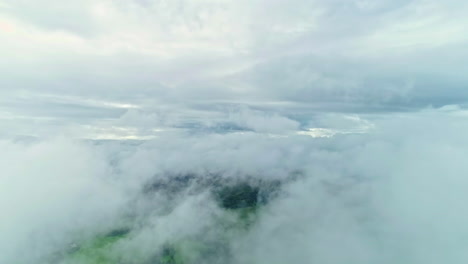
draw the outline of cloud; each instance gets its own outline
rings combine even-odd
[[[0,219],[2,253],[0,257],[1,262],[36,263],[75,242],[103,233],[120,225],[124,216],[133,215],[135,223],[133,235],[117,244],[120,254],[130,257],[132,252],[147,256],[154,254],[156,249],[177,237],[183,239],[204,233],[208,223],[214,233],[206,232],[205,240],[216,239],[214,227],[222,213],[206,193],[182,193],[173,200],[174,212],[160,215],[169,201],[163,196],[147,196],[141,191],[148,182],[188,174],[204,177],[219,175],[227,180],[249,177],[265,180],[288,180],[282,187],[280,195],[259,211],[257,220],[247,233],[232,237],[230,244],[235,264],[247,261],[276,263],[314,261],[318,263],[340,263],[351,260],[361,263],[432,263],[449,260],[453,263],[464,263],[468,257],[462,243],[468,231],[464,226],[467,217],[463,212],[465,196],[466,152],[466,111],[461,107],[452,107],[374,118],[375,128],[365,134],[343,134],[328,138],[314,138],[298,135],[272,137],[264,133],[196,134],[174,133],[162,134],[150,141],[135,143],[123,141],[97,142],[72,142],[64,139],[32,142],[2,142],[3,156],[0,177],[2,212],[9,217]],[[336,116],[331,124],[345,125]]]
[[[2,141],[1,146],[6,151],[2,153],[1,199],[2,217],[0,221],[0,231],[2,235],[0,242],[1,251],[0,261],[8,263],[16,262],[21,263],[31,263],[40,262],[48,255],[52,254],[60,247],[71,243],[80,236],[85,237],[101,228],[106,228],[120,210],[125,198],[121,189],[113,183],[114,179],[109,177],[110,166],[95,151],[84,145],[66,140],[55,140],[57,141],[30,143],[13,143]],[[75,232],[82,229],[81,235]],[[20,253],[26,249],[28,254]]]
[[[248,105],[252,107],[267,103],[286,102],[295,106],[289,109],[275,109],[271,112],[290,117],[292,108],[301,110],[291,114],[297,116],[306,112],[329,111],[338,112],[413,111],[433,105],[437,107],[449,104],[465,104],[467,99],[465,71],[462,58],[466,57],[463,18],[467,6],[459,1],[446,1],[442,3],[431,1],[320,1],[298,0],[286,3],[278,1],[126,1],[77,1],[70,5],[57,1],[24,1],[3,1],[0,23],[6,31],[1,36],[1,49],[5,51],[0,69],[5,74],[0,83],[1,100],[7,113],[34,119],[40,115],[60,119],[63,125],[74,123],[79,124],[74,113],[87,110],[63,110],[63,119],[55,110],[42,115],[56,106],[47,102],[37,114],[33,111],[26,114],[22,103],[5,104],[21,97],[29,104],[34,104],[37,97],[54,96],[66,98],[77,97],[90,101],[119,102],[140,107],[146,112],[152,111],[154,105],[169,107],[177,106],[184,111],[193,106],[204,104],[205,109],[216,103]],[[117,119],[122,113],[111,115],[104,113],[95,116]],[[212,106],[215,117],[218,109]],[[86,125],[95,125],[93,120]]]
[[[345,263],[466,263],[464,199],[467,118],[466,20],[467,4],[460,1],[408,0],[349,1],[301,0],[284,1],[268,0],[190,0],[76,1],[69,3],[53,0],[2,0],[0,4],[0,122],[2,126],[0,133],[0,207],[5,217],[0,217],[0,263],[44,263],[44,258],[67,248],[69,243],[86,240],[120,225],[124,216],[135,216],[134,236],[118,244],[148,257],[156,247],[168,242],[173,235],[184,237],[204,233],[213,240],[216,235],[205,231],[222,213],[207,193],[179,195],[173,214],[159,215],[169,201],[164,197],[146,198],[141,191],[149,181],[177,175],[220,175],[227,178],[287,179],[279,198],[259,211],[258,221],[248,234],[235,237],[230,244],[236,263]]]
[[[247,108],[242,108],[237,111],[230,113],[229,118],[230,121],[239,127],[263,133],[280,133],[296,131],[300,127],[298,122],[276,114],[271,115],[267,113],[263,113],[259,111],[251,110]]]

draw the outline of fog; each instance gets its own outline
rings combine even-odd
[[[144,195],[144,186],[154,180],[189,174],[202,178],[215,174],[226,180],[250,178],[285,180],[277,197],[259,209],[256,219],[248,231],[232,235],[230,244],[233,263],[412,263],[466,263],[468,256],[465,245],[468,230],[465,206],[468,166],[465,160],[468,155],[466,111],[456,107],[430,109],[414,113],[385,115],[373,119],[374,128],[366,133],[339,134],[325,138],[291,134],[277,136],[258,132],[247,132],[191,134],[187,132],[169,133],[149,141],[87,141],[61,137],[41,140],[24,141],[2,140],[0,197],[2,212],[0,223],[0,263],[50,263],[50,256],[65,249],[71,244],[88,239],[129,223],[133,229],[132,234],[112,246],[124,263],[137,263],[135,256],[149,256],[169,241],[195,236],[203,240],[216,239],[216,232],[223,232],[215,223],[222,211],[206,192],[178,192],[170,199],[163,195]],[[168,204],[172,204],[173,210],[160,214]],[[205,263],[219,263],[207,259]]]
[[[301,263],[324,264],[394,264],[467,263],[468,215],[465,211],[468,138],[467,20],[468,2],[459,0],[289,0],[74,0],[0,0],[0,264],[267,264]]]

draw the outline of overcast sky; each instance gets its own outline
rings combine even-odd
[[[167,200],[150,200],[141,192],[156,180],[179,175],[218,175],[232,179],[285,180],[279,198],[258,211],[258,221],[247,234],[233,241],[236,263],[400,264],[468,264],[467,236],[468,135],[468,1],[458,0],[26,0],[0,0],[0,263],[38,264],[58,253],[71,251],[69,245],[91,239],[117,227],[131,215],[135,216],[132,235],[116,248],[121,255],[151,257],[176,237],[182,238],[204,233],[217,209],[210,197],[182,194],[177,210],[163,217],[152,213],[165,207]],[[75,139],[120,139],[114,141],[91,141]],[[121,139],[153,139],[127,142]]]
[[[347,115],[411,111],[454,104],[463,105],[468,101],[467,83],[468,2],[451,0],[238,0],[0,0],[0,110],[1,136],[25,135],[38,136],[66,133],[81,137],[137,137],[165,129],[194,127],[243,128],[254,120],[274,120],[258,130],[278,130],[277,120],[281,129],[306,129],[317,112],[343,113]]]

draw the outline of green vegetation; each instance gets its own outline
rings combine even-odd
[[[212,229],[207,233],[196,235],[195,237],[180,239],[177,241],[169,241],[163,248],[155,249],[154,256],[149,259],[144,260],[134,260],[130,263],[125,262],[125,264],[181,264],[204,263],[220,263],[220,259],[225,260],[225,263],[229,263],[230,252],[230,244],[233,238],[247,232],[256,219],[259,206],[258,201],[259,191],[259,187],[243,183],[240,184],[220,186],[212,189],[213,196],[217,202],[220,208],[224,209],[225,213],[218,218]],[[66,256],[66,261],[61,263],[72,264],[120,264],[119,258],[123,252],[116,252],[116,243],[128,237],[130,230],[124,229],[118,229],[106,235],[99,236],[90,241],[82,244]]]
[[[215,192],[215,196],[216,196],[219,202],[221,207],[225,209],[238,209],[252,207],[256,207],[258,200],[259,188],[255,186],[252,186],[248,184],[237,184],[239,185],[226,186],[220,189],[219,191]]]
[[[125,230],[116,230],[106,235],[97,237],[93,240],[83,244],[76,250],[70,254],[69,259],[71,263],[84,264],[116,264],[116,259],[112,257],[115,254],[112,254],[112,246],[118,241],[125,237],[129,232]]]

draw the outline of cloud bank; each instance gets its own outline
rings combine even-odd
[[[133,235],[115,245],[123,258],[134,258],[135,254],[148,257],[169,241],[206,234],[202,238],[209,240],[217,231],[216,222],[221,212],[207,193],[180,193],[175,200],[167,200],[162,196],[146,196],[142,191],[148,182],[192,173],[201,178],[216,174],[228,180],[250,177],[266,180],[288,180],[278,197],[261,209],[249,232],[233,236],[230,245],[233,263],[279,263],[292,262],[333,263],[438,263],[445,261],[464,263],[468,258],[463,243],[466,235],[464,207],[466,175],[466,111],[455,107],[406,114],[376,121],[374,131],[364,134],[343,134],[328,138],[315,138],[301,135],[277,137],[255,132],[191,135],[172,133],[144,142],[113,141],[101,142],[54,140],[25,143],[2,142],[3,153],[1,179],[2,218],[0,225],[1,263],[44,263],[45,258],[69,245],[119,226],[131,215],[134,227]],[[176,207],[167,214],[159,215],[170,202]],[[214,258],[208,263],[218,263]]]

